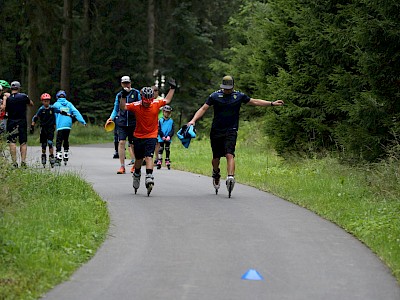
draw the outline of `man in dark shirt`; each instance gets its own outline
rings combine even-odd
[[[19,92],[21,87],[20,82],[14,80],[11,84],[11,94],[6,100],[4,104],[5,105],[5,109],[8,114],[7,129],[7,142],[9,143],[10,151],[14,167],[18,167],[17,158],[16,148],[17,138],[20,145],[21,167],[26,167],[27,144],[27,106],[33,106],[33,103],[26,94]]]
[[[281,106],[285,103],[281,100],[269,101],[258,99],[254,99],[238,91],[234,91],[234,78],[228,75],[223,77],[222,83],[220,86],[221,89],[211,94],[204,105],[197,111],[192,119],[187,125],[194,125],[197,120],[201,118],[211,105],[214,107],[214,115],[210,135],[211,146],[213,154],[212,164],[213,170],[213,183],[217,193],[220,186],[220,171],[219,166],[221,157],[225,156],[227,160],[227,178],[226,183],[229,193],[232,191],[235,181],[234,177],[235,171],[235,151],[239,121],[240,108],[242,104],[248,104],[254,106]]]

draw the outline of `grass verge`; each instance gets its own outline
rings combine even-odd
[[[260,123],[242,122],[236,150],[236,178],[238,182],[249,185],[274,194],[313,211],[319,215],[337,224],[366,244],[379,257],[388,265],[400,283],[400,187],[399,183],[400,165],[398,161],[384,162],[376,165],[357,167],[352,167],[341,164],[338,160],[331,157],[320,159],[294,159],[290,161],[284,161],[275,155],[266,138],[259,130]],[[193,140],[188,149],[183,148],[177,139],[172,143],[171,158],[174,168],[211,176],[211,150],[208,138]],[[226,177],[226,159],[221,159],[221,175]],[[210,189],[212,188],[210,179]]]
[[[55,285],[65,280],[83,263],[89,260],[104,240],[106,236],[109,224],[109,218],[106,205],[94,191],[90,185],[74,174],[57,174],[41,169],[11,170],[4,166],[0,173],[0,299],[36,299]]]

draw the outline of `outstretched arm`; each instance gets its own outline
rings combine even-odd
[[[187,125],[195,125],[195,122],[203,116],[210,106],[208,104],[204,104],[195,114],[191,121],[189,121]]]
[[[251,98],[248,104],[254,106],[280,106],[284,105],[284,101],[283,100],[269,101],[264,100],[260,99],[257,99]]]

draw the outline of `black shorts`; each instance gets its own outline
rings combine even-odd
[[[135,126],[118,126],[118,139],[121,140],[125,140],[128,138],[129,143],[132,144],[133,142],[133,135],[135,128]]]
[[[218,158],[226,156],[226,154],[231,154],[235,157],[235,150],[237,138],[237,131],[228,131],[224,134],[215,134],[211,133],[210,136],[211,146],[213,154],[213,158]]]
[[[20,145],[25,144],[27,141],[27,124],[26,120],[12,120],[8,119],[7,124],[7,142],[10,143],[15,143],[17,142],[17,138]]]
[[[50,128],[41,127],[40,130],[40,143],[43,144],[47,144],[49,140],[50,141],[53,141],[54,139],[54,134],[55,130],[54,127]]]
[[[135,158],[138,159],[142,159],[145,157],[153,157],[157,140],[157,138],[142,138],[144,139],[135,138],[133,142]]]

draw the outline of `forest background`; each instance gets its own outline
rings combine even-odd
[[[24,1],[4,0],[1,6],[2,20],[0,24],[0,78],[9,81],[18,80],[38,108],[40,94],[47,91],[53,96],[58,89],[66,90],[69,98],[92,124],[103,124],[110,114],[116,92],[120,89],[120,76],[130,75],[135,88],[151,85],[162,76],[176,78],[181,86],[173,101],[175,122],[179,125],[186,122],[212,91],[216,90],[223,75],[228,73],[234,76],[237,88],[253,97],[270,100],[282,99],[287,103],[283,109],[245,108],[242,115],[243,120],[259,118],[279,155],[286,157],[293,154],[310,155],[330,152],[350,161],[359,160],[376,161],[398,154],[400,99],[400,3],[395,0],[270,0],[266,1],[244,0],[189,1],[159,0],[138,1],[88,0],[81,1],[65,0],[28,0]],[[205,120],[199,126],[209,126],[209,120]]]

